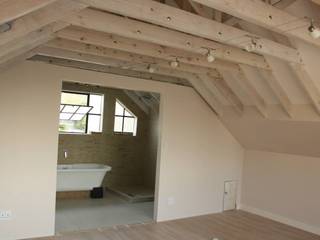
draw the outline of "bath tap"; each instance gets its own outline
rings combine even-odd
[[[62,151],[64,152],[64,158],[67,159],[68,155],[68,154],[67,150]]]

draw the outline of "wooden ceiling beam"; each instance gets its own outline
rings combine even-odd
[[[0,25],[2,24],[11,22],[13,20],[18,18],[35,11],[48,5],[58,0],[7,0],[0,3]]]
[[[212,83],[221,93],[235,109],[239,114],[243,114],[244,108],[244,106],[240,99],[238,97],[229,86],[227,82],[225,80],[221,74],[220,77],[211,77],[209,73],[208,75],[198,75],[202,80],[209,90]]]
[[[37,46],[36,43],[44,43],[54,38],[55,38],[54,33],[66,27],[69,24],[62,22],[56,22],[58,23],[53,23],[39,29],[35,31],[30,33],[23,37],[15,39],[6,44],[2,45],[0,45],[0,59],[7,58],[4,56],[8,56],[11,53],[20,49],[25,53],[24,48],[27,48],[27,46]]]
[[[255,87],[247,76],[246,72],[245,71],[246,67],[240,64],[239,73],[236,75],[232,74],[232,75],[244,88],[246,92],[251,100],[253,104],[264,118],[268,117],[267,114],[267,105],[265,101],[261,95],[260,95]],[[224,76],[225,76],[225,72],[224,71],[220,71],[220,73]]]
[[[267,83],[269,85],[273,92],[276,96],[280,103],[283,109],[288,115],[289,117],[294,118],[293,113],[293,105],[288,96],[285,90],[281,85],[280,82],[272,72],[273,71],[263,71],[264,70],[260,71],[260,73],[263,78]]]
[[[203,79],[199,76],[190,74],[190,75],[186,77],[196,91],[198,93],[217,115],[221,117],[223,114],[223,107],[222,105],[217,99],[214,95],[212,91],[209,90]]]
[[[274,31],[289,37],[297,38],[313,45],[320,46],[320,41],[311,37],[307,28],[310,23],[308,20],[299,18],[273,6],[265,3],[259,0],[193,0],[196,2],[219,10],[234,16]],[[316,111],[320,114],[320,92],[303,65],[303,61],[298,57],[300,61],[296,62],[289,61],[302,86],[309,97]],[[289,116],[292,116],[291,104],[285,93],[274,77],[271,71],[267,81],[280,101],[281,105]]]
[[[193,1],[194,0],[187,0],[193,8],[196,13],[201,16],[204,17],[211,19],[212,19],[214,14],[213,15],[213,10],[209,10],[208,12],[207,8],[206,10],[204,5],[203,7],[203,5]]]
[[[194,1],[212,8],[214,8],[244,20],[258,25],[268,29],[275,32],[282,34],[288,37],[298,38],[299,39],[317,46],[320,46],[320,41],[311,37],[308,30],[308,26],[310,25],[310,21],[293,15],[287,12],[277,8],[260,0],[194,0]]]
[[[320,5],[320,0],[312,0],[313,3]]]
[[[59,39],[59,38],[51,41],[45,44],[45,46],[77,52],[82,53],[105,57],[112,57],[112,58],[131,62],[133,64],[147,64],[161,66],[159,67],[174,69],[170,65],[170,61],[162,60],[162,59],[145,56],[131,53],[98,46],[81,43],[64,39]],[[196,66],[189,64],[179,62],[179,65],[175,69],[186,72],[193,73],[200,73],[205,74],[209,73],[216,74],[214,70],[209,68]]]
[[[154,102],[152,101],[153,97],[150,95],[146,93],[143,93],[139,91],[134,91],[134,93],[146,106],[150,109],[152,109]],[[145,96],[151,97],[149,98],[151,99],[146,99]]]
[[[234,47],[228,46],[212,41],[180,32],[172,30],[151,24],[135,20],[130,19],[112,14],[90,9],[86,9],[67,19],[67,21],[72,25],[85,28],[117,35],[124,37],[157,44],[190,52],[203,55],[204,56],[208,53],[208,49],[212,49],[216,58],[237,63],[241,63],[260,68],[271,69],[263,57],[252,53],[246,52]],[[107,22],[112,22],[112,24],[104,24]]]
[[[127,90],[123,90],[126,95],[141,109],[144,113],[148,115],[149,113],[149,108],[150,106],[146,104],[143,100],[141,100],[140,96],[137,95],[135,91]]]
[[[222,11],[216,10],[214,12],[214,19],[219,22],[222,22],[222,14],[224,13],[220,12]]]
[[[286,61],[296,63],[302,63],[298,53],[295,49],[276,42],[224,24],[219,22],[204,18],[188,12],[153,1],[145,0],[111,0],[107,1],[101,0],[80,0],[93,7],[123,15],[129,17],[145,21],[201,37],[235,46],[239,48],[245,49],[254,42],[255,46],[256,46],[253,51],[260,54],[273,56]],[[82,16],[77,15],[78,18]]]
[[[112,58],[112,56],[105,56],[105,57],[94,55],[83,53],[76,52],[74,51],[56,48],[44,46],[40,46],[35,51],[37,55],[49,57],[63,59],[67,61],[77,61],[85,63],[95,64],[107,66],[121,69],[126,70],[130,70],[142,72],[150,73],[148,69],[148,63],[134,64],[128,60],[122,60],[124,59],[119,60],[119,58]],[[151,74],[157,74],[157,73],[168,76],[173,77],[180,78],[184,78],[187,74],[186,72],[182,72],[168,68],[158,67],[160,66],[154,66],[155,72]],[[186,85],[185,83],[180,85]]]
[[[91,71],[107,73],[138,78],[143,79],[162,82],[179,85],[187,86],[191,87],[190,83],[185,79],[180,78],[169,75],[155,73],[151,73],[147,72],[145,67],[144,71],[141,71],[121,68],[120,66],[126,66],[130,63],[109,58],[105,58],[89,55],[76,53],[69,51],[62,50],[45,47],[40,47],[35,50],[36,55],[28,59],[34,61],[38,61],[65,67],[69,67],[74,68],[87,70]],[[138,66],[141,68],[143,66]]]
[[[0,46],[0,64],[5,64],[13,59],[14,59],[20,56],[18,55],[23,55],[40,45],[45,43],[55,37],[53,34],[54,32],[66,27],[67,23],[59,22],[57,23],[53,23],[46,26],[36,31],[32,32],[21,38],[19,38],[6,44],[2,46]]]
[[[64,18],[72,13],[79,11],[88,6],[83,4],[82,4],[69,0],[68,1],[64,0],[59,0],[57,1],[29,14],[17,19],[11,23],[11,28],[7,31],[0,34],[0,46],[8,43],[18,38],[24,37],[28,34],[37,30],[49,24],[60,20]]]
[[[299,79],[302,86],[305,91],[305,92],[311,101],[317,113],[320,114],[320,92],[318,88],[314,82],[310,77],[310,76],[303,66],[299,64],[290,64],[292,70],[298,78]]]
[[[194,13],[197,13],[191,4],[189,0],[174,0],[180,9]]]
[[[91,30],[82,28],[68,27],[56,33],[56,36],[60,38],[79,42],[83,43],[125,51],[137,54],[146,55],[146,56],[160,58],[168,61],[172,61],[178,59],[179,62],[198,66],[216,69],[216,68],[233,71],[238,71],[238,65],[234,63],[229,62],[217,59],[213,62],[209,63],[206,58],[208,57],[198,54],[192,53],[177,49],[163,46],[161,45],[122,37],[115,35]]]
[[[141,64],[135,65],[130,61],[130,57],[124,58],[121,57],[121,59],[114,55],[110,56],[99,56],[62,49],[44,46],[36,49],[36,53],[42,56],[44,56],[73,60],[95,64],[105,65],[119,68],[145,72],[149,72],[146,66],[150,63],[141,62]],[[184,78],[189,81],[191,85],[198,93],[208,104],[212,110],[220,116],[222,115],[223,111],[222,105],[216,98],[206,87],[203,82],[195,78],[194,74],[189,73],[178,69],[173,70],[167,67],[156,65],[155,69],[157,73],[174,77]],[[113,59],[117,59],[115,63]]]

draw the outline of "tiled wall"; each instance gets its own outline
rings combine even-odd
[[[152,118],[141,110],[123,91],[118,89],[94,87],[68,83],[64,83],[63,90],[73,90],[100,93],[104,93],[105,98],[104,107],[103,133],[99,134],[84,135],[64,134],[59,134],[59,145],[58,164],[83,163],[99,163],[106,164],[112,167],[112,171],[107,173],[104,183],[105,186],[122,186],[143,184],[149,186],[154,184],[154,182],[149,183],[155,178],[155,171],[156,153],[150,149],[156,144],[151,141],[158,141],[152,135],[152,128],[156,127]],[[118,135],[113,133],[114,109],[116,98],[125,104],[138,118],[137,136]],[[64,157],[64,151],[69,152],[66,160]]]

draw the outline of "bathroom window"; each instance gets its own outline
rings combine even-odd
[[[61,95],[60,114],[59,128],[59,132],[65,133],[84,134],[89,134],[93,132],[102,132],[102,126],[103,106],[104,96],[101,94],[90,93],[70,92],[63,91]]]
[[[118,100],[116,100],[115,109],[114,129],[114,132],[120,134],[127,134],[131,135],[136,136],[137,124],[137,117],[123,104]]]

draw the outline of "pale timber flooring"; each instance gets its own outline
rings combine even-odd
[[[242,211],[229,211],[222,213],[209,215],[165,222],[154,224],[156,223],[133,225],[121,226],[110,228],[102,228],[94,230],[70,233],[55,237],[41,238],[43,240],[211,240],[214,236],[221,240],[320,240],[320,236],[315,235],[283,224]]]

